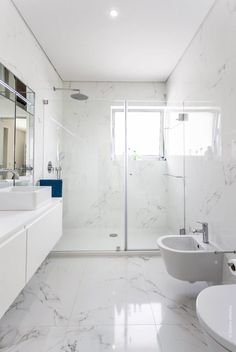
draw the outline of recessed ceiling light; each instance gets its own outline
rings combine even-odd
[[[119,16],[119,10],[118,9],[114,9],[114,8],[110,10],[109,13],[109,14],[111,18],[115,18]]]

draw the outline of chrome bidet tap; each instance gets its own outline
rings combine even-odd
[[[191,231],[195,234],[203,234],[203,243],[204,243],[208,244],[209,242],[208,224],[209,223],[204,222],[196,222],[202,225],[202,229],[194,229]]]

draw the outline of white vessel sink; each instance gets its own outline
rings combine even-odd
[[[218,282],[221,280],[223,257],[222,253],[215,254],[215,252],[220,250],[212,244],[207,244],[203,243],[201,235],[184,235],[182,236],[164,236],[159,238],[157,242],[161,252],[167,270],[170,275],[178,279],[191,282],[200,281]]]
[[[29,210],[33,210],[38,208],[43,205],[51,199],[51,187],[29,186],[18,186],[14,187],[9,187],[0,189],[0,211],[8,211]]]

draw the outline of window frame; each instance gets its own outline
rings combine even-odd
[[[163,108],[151,106],[133,107],[132,106],[127,108],[127,115],[131,112],[145,112],[143,113],[152,112],[156,112],[160,114],[160,131],[159,146],[157,151],[159,151],[159,154],[153,155],[139,155],[138,159],[135,160],[139,161],[146,160],[150,160],[165,161],[165,137],[164,118],[165,112]],[[112,106],[111,109],[111,150],[112,160],[116,160],[122,158],[125,154],[125,149],[123,154],[116,154],[115,145],[115,130],[116,126],[115,125],[116,115],[117,111],[125,114],[125,109],[122,107]],[[125,129],[125,125],[124,128],[124,140],[126,139],[125,134],[126,136]],[[133,156],[132,155],[128,153],[128,157],[132,158]]]

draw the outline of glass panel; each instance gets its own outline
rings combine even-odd
[[[182,104],[177,104],[173,105],[168,104],[165,116],[165,145],[166,169],[167,202],[166,200],[167,212],[168,233],[172,235],[184,234],[186,230],[185,227],[185,161],[184,150],[185,146],[184,141],[184,127],[186,122],[184,120],[185,117]]]
[[[127,112],[127,133],[128,155],[127,193],[128,227],[128,249],[135,250],[140,250],[157,249],[157,238],[164,235],[168,235],[171,231],[168,220],[173,216],[171,215],[168,206],[170,200],[169,193],[169,183],[171,188],[173,182],[170,178],[170,172],[168,168],[168,159],[165,153],[167,152],[165,145],[167,134],[167,112],[166,105],[161,102],[133,102],[129,101]],[[183,222],[174,227],[174,234],[179,234],[179,226],[183,226]],[[181,173],[181,189],[183,195],[183,173]],[[183,198],[180,206],[183,213]],[[182,154],[181,161],[184,158]]]
[[[103,100],[95,100],[90,98],[85,102],[78,102],[69,97],[64,100],[64,113],[66,117],[64,121],[63,140],[63,148],[64,158],[62,162],[64,185],[64,219],[65,235],[60,243],[61,247],[68,250],[111,250],[124,249],[124,130],[124,102]],[[120,152],[114,152],[118,147]]]
[[[211,223],[212,218],[217,218],[215,211],[217,207],[218,202],[221,197],[221,190],[219,186],[224,183],[226,178],[227,168],[222,168],[221,113],[220,108],[213,104],[204,102],[194,102],[184,101],[184,110],[187,117],[185,124],[185,164],[186,186],[186,228],[190,231],[201,226],[195,222],[200,221]],[[232,175],[230,167],[229,174]]]
[[[14,169],[14,139],[15,117],[15,103],[9,99],[1,95],[0,96],[0,168],[9,169]],[[2,172],[0,175],[0,181],[1,179],[0,186],[6,186],[13,183],[12,177],[12,173],[6,172]]]

